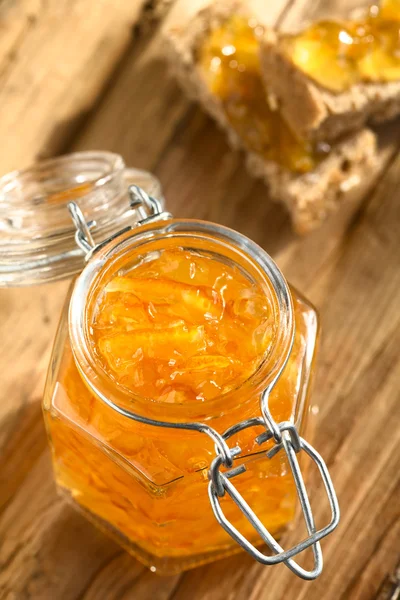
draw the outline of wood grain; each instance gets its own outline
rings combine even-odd
[[[132,38],[134,26],[138,19],[145,0],[97,0],[58,0],[54,2],[44,2],[40,0],[14,0],[0,3],[0,79],[1,127],[3,140],[7,140],[7,152],[2,152],[0,160],[0,173],[25,166],[37,158],[60,152],[76,132],[95,105]]]
[[[0,290],[0,362],[2,370],[0,396],[0,600],[223,600],[371,600],[377,593],[384,580],[394,569],[400,555],[400,210],[400,182],[399,129],[392,125],[383,132],[380,171],[367,180],[362,194],[311,236],[301,239],[293,236],[285,210],[267,199],[262,184],[254,182],[243,168],[243,156],[228,149],[224,136],[209,119],[183,96],[166,72],[157,24],[129,44],[129,29],[137,9],[133,3],[115,3],[114,28],[99,23],[99,40],[82,49],[82,71],[72,70],[63,82],[80,81],[82,86],[54,112],[50,109],[66,91],[58,87],[51,101],[38,94],[39,115],[53,113],[43,130],[35,123],[29,131],[26,148],[13,141],[9,156],[3,156],[5,169],[13,160],[19,165],[47,150],[100,148],[122,153],[128,164],[153,170],[161,179],[169,206],[176,215],[210,219],[235,228],[252,237],[275,257],[289,279],[320,308],[323,328],[322,342],[313,399],[319,410],[315,445],[327,461],[338,491],[343,520],[338,531],[323,543],[325,570],[320,580],[311,584],[297,580],[285,567],[263,568],[244,554],[173,577],[158,578],[140,565],[56,496],[40,405],[40,397],[54,333],[68,283],[63,282],[30,289]],[[20,47],[12,65],[0,69],[0,95],[4,92],[2,75],[10,68],[8,81],[21,81],[23,66],[18,63],[32,51],[32,64],[45,59],[32,50],[40,34],[26,31],[17,14],[34,14],[43,36],[55,24],[53,10],[66,21],[60,35],[68,37],[73,21],[66,13],[64,4],[26,2],[0,3],[10,27],[0,41],[1,65],[8,65],[5,53]],[[56,145],[46,146],[64,111],[72,115],[77,106],[95,106],[76,135],[61,131]],[[88,79],[84,90],[85,71],[103,35],[112,31],[114,53],[98,55],[98,78]],[[319,522],[328,516],[317,474],[311,475],[312,501]],[[23,103],[21,99],[15,102],[15,113],[3,111],[6,135]],[[288,545],[297,539],[301,530],[297,527],[284,542]],[[99,15],[109,4],[100,1],[93,18],[101,20]],[[20,143],[22,129],[12,129]]]

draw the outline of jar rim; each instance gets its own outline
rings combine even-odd
[[[104,170],[101,176],[92,181],[95,184],[99,181],[103,182],[108,180],[117,172],[122,170],[125,166],[123,158],[118,154],[107,151],[80,151],[44,159],[20,169],[16,169],[5,174],[0,177],[0,208],[5,204],[9,205],[4,202],[4,194],[8,193],[17,185],[18,181],[22,181],[32,175],[42,174],[46,176],[49,170],[55,167],[70,166],[73,161],[95,160],[103,163]],[[34,206],[36,211],[39,203],[34,197]],[[24,203],[24,208],[26,207],[26,203]]]
[[[278,377],[286,363],[292,347],[295,327],[291,292],[283,274],[268,253],[241,233],[220,225],[204,221],[188,219],[173,219],[141,227],[133,231],[122,235],[93,256],[77,280],[71,298],[69,312],[69,332],[72,351],[79,371],[91,391],[117,410],[121,409],[138,414],[146,417],[150,407],[153,416],[161,417],[163,421],[173,422],[202,419],[206,420],[221,416],[233,406],[227,400],[230,395],[243,392],[243,398],[251,389],[251,396],[260,395],[265,388]],[[145,244],[148,240],[160,239],[162,235],[169,237],[185,233],[186,237],[197,235],[216,239],[243,256],[262,273],[275,296],[278,309],[277,334],[268,356],[247,379],[231,390],[204,402],[188,402],[181,404],[173,404],[141,396],[120,388],[99,368],[99,363],[95,359],[86,334],[86,307],[93,298],[96,279],[107,270],[112,271],[111,262],[132,248],[132,244]]]
[[[152,194],[161,196],[160,186],[155,177],[144,171],[126,168],[121,155],[105,151],[87,151],[68,154],[44,160],[23,169],[13,171],[0,177],[0,286],[10,286],[31,285],[70,277],[82,270],[84,263],[84,254],[75,244],[75,229],[69,215],[67,205],[70,200],[79,198],[80,207],[88,221],[97,221],[96,234],[99,241],[106,239],[113,233],[130,223],[137,221],[137,215],[130,209],[127,194],[128,185],[136,183]]]

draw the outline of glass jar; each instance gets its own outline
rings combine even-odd
[[[139,209],[142,218],[138,225],[120,232],[96,246],[78,204],[70,202],[70,209],[77,228],[77,242],[87,253],[87,263],[67,300],[54,346],[44,398],[44,412],[57,484],[61,493],[99,527],[117,539],[121,545],[154,571],[173,573],[228,555],[243,547],[264,565],[282,562],[303,578],[314,579],[322,570],[322,561],[319,540],[337,526],[339,515],[336,497],[323,460],[301,436],[307,424],[308,398],[318,332],[318,319],[314,307],[294,289],[290,289],[280,271],[265,251],[239,233],[208,222],[175,219],[163,212],[159,203],[136,187],[131,187],[132,205]],[[110,282],[140,266],[146,269],[150,261],[174,249],[206,257],[211,269],[217,265],[228,265],[252,286],[262,290],[273,319],[273,340],[244,381],[225,392],[203,401],[182,401],[133,393],[100,363],[93,331],[94,316]],[[328,526],[316,531],[297,456],[303,451],[312,458],[320,470],[332,508],[332,519]],[[276,540],[294,519],[298,496],[310,537],[285,553]],[[309,572],[298,565],[292,557],[311,545],[314,553],[314,567]],[[164,338],[154,350],[161,361],[169,358],[169,338]],[[273,550],[273,554],[263,554],[256,546],[264,542]],[[242,331],[235,342],[238,348],[246,341]],[[171,278],[168,285],[186,285]],[[132,339],[145,334],[141,330],[133,333]],[[147,302],[150,307],[152,287]]]

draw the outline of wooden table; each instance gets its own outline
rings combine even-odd
[[[303,240],[294,236],[284,209],[268,200],[264,186],[246,175],[241,154],[229,150],[223,135],[205,115],[185,98],[166,73],[156,24],[149,22],[130,38],[143,2],[118,0],[81,0],[42,4],[29,0],[0,3],[1,45],[1,81],[3,150],[0,161],[1,172],[23,165],[38,157],[79,149],[108,149],[122,154],[128,165],[149,169],[160,177],[170,210],[177,215],[209,219],[234,227],[261,244],[277,261],[289,279],[321,309],[323,335],[313,400],[320,408],[315,445],[327,461],[341,502],[342,520],[338,531],[322,543],[326,565],[321,578],[312,584],[299,580],[283,566],[264,568],[244,554],[170,578],[153,575],[59,499],[56,494],[40,406],[44,378],[56,325],[68,282],[0,292],[1,373],[0,434],[0,600],[206,600],[233,599],[360,600],[378,597],[400,557],[400,164],[398,127],[390,125],[381,156],[380,174],[366,181],[365,190],[322,228]],[[327,516],[318,477],[314,477],[312,500],[319,522]],[[96,27],[89,27],[84,14],[92,19]],[[295,530],[286,544],[295,541]],[[38,39],[45,47],[39,52]]]

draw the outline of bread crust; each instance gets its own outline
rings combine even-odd
[[[372,131],[365,129],[338,143],[330,153],[312,172],[304,174],[296,174],[272,161],[247,150],[234,130],[230,126],[219,98],[210,91],[196,62],[196,51],[210,30],[221,24],[232,14],[242,14],[251,17],[244,3],[239,0],[223,0],[202,7],[195,16],[165,29],[164,34],[166,51],[172,72],[188,95],[199,103],[213,117],[226,133],[231,147],[245,150],[248,169],[256,177],[261,178],[267,183],[272,198],[285,203],[291,214],[295,229],[300,233],[306,233],[318,226],[332,212],[345,202],[349,191],[358,185],[366,172],[373,171],[376,161],[376,139]]]

